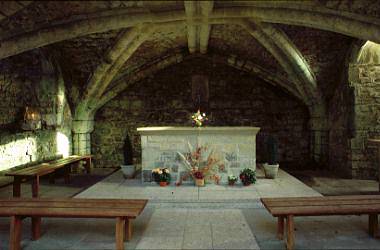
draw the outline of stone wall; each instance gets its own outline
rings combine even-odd
[[[380,65],[371,63],[372,64],[351,64],[349,70],[350,83],[355,89],[355,132],[354,136],[350,141],[350,145],[351,155],[349,160],[351,160],[351,175],[355,178],[366,178],[376,179],[379,166],[377,157],[378,155],[377,150],[367,143],[368,138],[380,138]]]
[[[191,75],[201,73],[207,75],[209,79],[209,126],[249,126],[262,127],[257,137],[257,162],[263,162],[263,142],[264,136],[270,133],[276,136],[280,141],[279,145],[280,163],[292,162],[301,165],[308,160],[309,150],[309,134],[307,126],[309,118],[307,108],[300,101],[276,88],[249,74],[203,58],[193,58],[167,68],[131,86],[116,98],[112,100],[97,112],[95,119],[95,129],[92,135],[92,150],[95,160],[95,165],[99,167],[106,167],[117,166],[123,163],[123,154],[125,141],[127,134],[132,143],[134,162],[137,163],[141,161],[140,137],[136,133],[136,127],[173,125],[180,126],[191,126],[190,117],[196,110],[192,102],[191,87]]]
[[[44,57],[44,55],[41,51],[37,50],[32,52],[22,54],[0,61],[0,112],[2,115],[0,117],[0,171],[14,167],[53,158],[61,154],[70,154],[71,132],[71,113],[66,101],[64,85],[62,79],[56,70],[56,66],[51,63],[50,59]],[[38,109],[41,115],[42,121],[42,129],[33,131],[25,131],[20,128],[23,121],[23,114],[26,106],[34,107]]]

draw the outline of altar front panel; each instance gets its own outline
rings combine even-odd
[[[227,176],[231,174],[238,176],[241,170],[245,168],[256,169],[256,135],[259,130],[257,127],[203,127],[199,128],[189,127],[149,127],[137,129],[141,136],[142,158],[142,181],[148,183],[153,181],[151,178],[151,169],[168,167],[171,172],[173,184],[188,172],[178,153],[187,154],[190,150],[188,144],[194,149],[198,146],[207,146],[209,150],[213,151],[214,158],[218,161],[215,167],[217,173],[221,178],[221,183],[227,183]],[[184,182],[192,182],[194,181],[190,178]]]

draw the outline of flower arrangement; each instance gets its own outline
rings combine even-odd
[[[243,185],[247,186],[256,182],[256,175],[255,171],[249,168],[246,168],[242,170],[239,176],[243,184]]]
[[[230,175],[227,177],[229,185],[234,185],[235,183],[238,179],[235,175]]]
[[[169,169],[165,168],[157,168],[152,170],[152,176],[155,182],[159,183],[166,182],[164,183],[169,183],[171,179],[171,175],[170,174]]]
[[[193,114],[191,118],[193,122],[196,126],[201,127],[208,119],[205,113],[201,113],[199,109],[198,110],[197,112]]]
[[[181,180],[175,184],[180,185],[187,177],[191,176],[194,180],[207,178],[212,179],[217,183],[219,183],[220,177],[216,173],[216,169],[217,165],[216,165],[219,161],[214,157],[213,150],[209,151],[207,146],[197,146],[194,151],[190,143],[188,143],[189,153],[185,154],[185,155],[179,152],[177,152],[180,157],[189,171],[188,175],[183,176]]]
[[[195,179],[204,179],[204,176],[203,172],[199,171],[196,171],[196,173],[195,171],[193,175]]]

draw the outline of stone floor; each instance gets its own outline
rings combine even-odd
[[[146,198],[150,200],[144,212],[134,222],[134,235],[130,242],[125,243],[126,249],[284,249],[284,242],[276,239],[276,220],[262,206],[257,198],[261,197],[302,196],[319,196],[319,193],[282,170],[278,179],[272,180],[262,179],[262,173],[258,171],[259,179],[255,185],[248,187],[238,186],[234,187],[209,185],[199,188],[188,185],[177,187],[142,186],[138,180],[127,180],[123,178],[121,172],[118,171],[80,193],[75,197],[100,198]],[[26,219],[23,226],[23,236],[22,245],[23,249],[114,249],[114,221],[105,219],[80,219],[44,218],[43,223],[43,234],[42,238],[34,242],[30,240],[30,220]],[[301,217],[295,219],[296,233],[296,249],[380,249],[380,240],[370,238],[367,233],[367,218],[363,216],[330,216],[328,217]],[[9,230],[9,218],[0,218],[0,249],[6,249],[8,244]],[[69,192],[59,193],[59,188],[53,192],[44,192],[45,196],[56,194],[69,195]],[[377,184],[375,189],[368,188],[373,191],[377,191]],[[0,189],[0,193],[6,189]]]
[[[298,178],[302,181],[307,185],[311,187],[315,190],[324,195],[345,195],[368,194],[379,194],[379,185],[378,181],[372,180],[364,180],[346,179],[338,178],[334,176],[326,175],[319,176],[312,173],[307,172],[303,174],[304,177],[307,173],[307,178],[300,177]]]

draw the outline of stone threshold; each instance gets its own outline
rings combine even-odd
[[[150,200],[147,205],[147,207],[158,208],[194,208],[194,209],[198,208],[203,209],[203,208],[222,209],[234,209],[257,208],[264,208],[259,198],[254,199],[243,199],[238,201],[234,200],[227,199],[223,199],[211,201],[193,200],[180,200],[182,199],[174,200]]]

